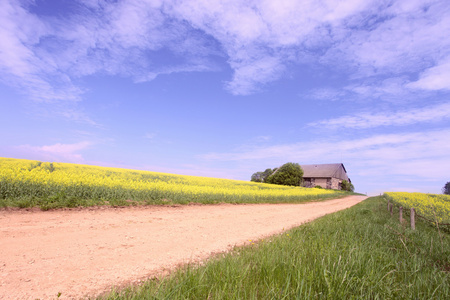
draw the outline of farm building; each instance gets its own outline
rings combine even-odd
[[[351,182],[350,178],[347,175],[346,169],[342,163],[337,163],[333,164],[324,164],[304,165],[300,165],[304,172],[303,177],[303,187],[311,187],[320,186],[324,188],[331,189],[341,189],[341,184],[343,180]]]

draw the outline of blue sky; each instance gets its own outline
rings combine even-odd
[[[181,174],[248,180],[253,173],[289,162],[307,164],[343,162],[358,192],[376,194],[386,191],[413,191],[439,193],[450,176],[450,1],[400,1],[301,1],[279,0],[268,1],[174,0],[170,1],[34,0],[2,0],[0,4],[0,156],[140,169]]]

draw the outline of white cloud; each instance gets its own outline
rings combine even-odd
[[[348,67],[349,61],[357,67],[355,76],[365,76],[373,74],[400,74],[406,72],[416,72],[433,65],[450,51],[450,43],[446,33],[450,31],[450,19],[446,17],[449,11],[448,1],[415,1],[405,5],[400,1],[384,6],[381,10],[369,11],[360,15],[355,16],[354,30],[348,31],[349,37],[342,40],[339,46],[331,51],[330,60],[339,57],[343,60],[344,67]]]
[[[229,58],[229,63],[234,72],[233,78],[226,84],[226,88],[234,94],[243,95],[249,94],[259,90],[260,86],[280,78],[284,73],[287,66],[298,61],[298,52],[303,52],[305,47],[318,47],[322,45],[324,39],[328,42],[329,38],[327,30],[322,30],[323,27],[338,24],[347,17],[360,12],[367,8],[369,1],[321,1],[301,2],[289,0],[281,1],[219,1],[175,1],[169,10],[177,17],[188,21],[192,26],[205,32],[219,41]]]
[[[50,161],[60,161],[74,163],[83,163],[84,160],[80,152],[88,148],[92,145],[92,142],[86,141],[76,143],[72,144],[63,144],[59,143],[51,145],[37,146],[25,145],[17,146],[16,150],[30,158],[37,160]]]
[[[208,177],[229,179],[233,179],[240,180],[236,176],[236,174],[230,173],[230,170],[226,168],[216,168],[209,166],[195,164],[183,164],[175,167],[171,167],[152,165],[146,165],[138,167],[149,171],[167,173],[174,174],[195,176]]]
[[[19,89],[24,89],[33,100],[47,102],[51,102],[55,100],[67,100],[71,101],[78,100],[81,90],[73,85],[68,77],[57,69],[57,67],[51,57],[42,57],[36,48],[44,37],[52,34],[53,29],[44,22],[21,7],[17,1],[7,1],[0,2],[0,19],[2,20],[0,28],[0,39],[2,42],[0,45],[0,80]]]
[[[155,138],[157,134],[155,133],[146,133],[144,136],[144,138],[149,139],[153,139]]]
[[[53,110],[56,114],[63,117],[64,118],[69,120],[87,124],[101,128],[103,126],[93,120],[82,111],[76,108],[70,108],[66,106],[58,110]]]
[[[399,77],[393,77],[385,79],[372,80],[367,83],[355,83],[345,87],[344,89],[353,93],[361,97],[379,99],[387,101],[393,98],[397,99],[407,95],[408,93],[404,86],[408,83],[407,79]]]
[[[414,88],[429,90],[450,90],[450,55],[447,59],[433,67],[427,69],[421,73],[418,80],[407,85],[407,87]]]
[[[258,136],[254,138],[253,141],[258,142],[266,142],[272,139],[272,137],[270,136]]]
[[[46,102],[80,100],[84,90],[72,82],[77,78],[97,73],[129,77],[138,82],[152,80],[160,74],[218,70],[213,57],[225,55],[234,74],[224,86],[233,94],[246,95],[259,90],[266,84],[282,77],[291,66],[301,63],[319,62],[332,66],[341,66],[355,78],[376,74],[386,75],[425,71],[414,86],[427,89],[448,88],[445,84],[449,72],[446,64],[437,65],[450,50],[450,42],[446,35],[450,30],[450,19],[445,17],[450,9],[446,1],[413,1],[382,4],[376,1],[351,0],[333,1],[239,1],[235,0],[143,1],[134,0],[114,2],[102,1],[79,1],[79,10],[70,12],[63,18],[56,16],[51,17],[33,14],[18,1],[7,0],[0,4],[1,27],[0,66],[2,80],[27,92],[32,99]]]
[[[33,100],[47,102],[80,100],[84,90],[73,84],[73,80],[80,77],[97,73],[127,76],[139,81],[152,80],[159,74],[166,74],[183,71],[202,71],[214,69],[214,64],[210,66],[205,58],[211,53],[217,52],[212,44],[209,50],[205,45],[205,37],[189,33],[190,28],[180,20],[171,20],[167,15],[163,14],[161,5],[156,2],[129,1],[125,2],[94,4],[94,2],[79,4],[82,14],[78,15],[73,12],[64,18],[40,16],[32,14],[19,1],[2,1],[0,8],[2,23],[0,30],[1,43],[0,48],[0,75],[2,80],[25,91]],[[160,65],[158,51],[170,53],[176,57],[176,62]],[[90,5],[90,9],[86,9],[83,5]]]
[[[275,80],[279,78],[283,72],[284,66],[276,57],[264,56],[253,61],[249,60],[245,60],[239,63],[233,62],[230,63],[235,70],[232,80],[226,84],[226,88],[232,93],[238,95],[247,95],[256,92],[261,84],[267,83]]]
[[[314,127],[332,129],[336,129],[336,130],[344,128],[357,129],[363,129],[381,126],[402,126],[420,123],[423,122],[437,122],[450,119],[450,102],[435,105],[435,106],[411,109],[394,112],[389,111],[381,113],[363,113],[355,115],[349,115],[327,120],[318,121],[307,124],[310,127]]]
[[[249,94],[259,90],[262,85],[277,80],[283,76],[290,65],[304,62],[319,61],[330,66],[342,66],[346,72],[352,72],[351,78],[362,78],[376,74],[384,76],[383,86],[376,90],[378,96],[384,96],[388,93],[395,97],[404,94],[403,89],[408,80],[394,78],[391,82],[385,77],[406,72],[420,72],[425,68],[435,65],[450,49],[450,42],[446,36],[450,28],[450,20],[446,17],[449,7],[444,1],[416,1],[385,3],[374,1],[314,1],[308,2],[288,1],[218,1],[177,1],[166,11],[180,19],[187,20],[192,26],[205,32],[219,41],[229,58],[229,63],[234,72],[233,78],[224,86],[234,94]],[[363,92],[364,85],[350,87],[355,93]],[[381,84],[377,81],[370,85],[372,91]]]
[[[425,180],[433,180],[446,178],[450,164],[448,153],[450,153],[450,129],[443,130],[409,133],[403,133],[376,135],[368,137],[345,140],[329,140],[259,147],[256,146],[250,149],[228,153],[211,153],[203,155],[199,158],[208,161],[251,161],[256,162],[263,161],[266,166],[276,166],[289,161],[299,162],[304,164],[317,163],[343,162],[351,167],[352,175],[381,178],[383,180],[393,176],[400,176],[404,178],[421,178]]]
[[[309,97],[314,99],[332,101],[340,99],[342,96],[346,95],[346,91],[342,89],[322,88],[318,89],[313,89],[308,93],[300,96],[305,96],[309,98]]]

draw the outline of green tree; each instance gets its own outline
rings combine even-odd
[[[267,183],[283,185],[296,186],[300,186],[302,183],[303,175],[303,171],[301,167],[298,163],[292,163],[290,162],[285,164],[278,169],[265,179]]]
[[[343,180],[341,184],[341,189],[345,191],[349,191],[354,192],[354,187],[352,183],[346,180]]]
[[[271,175],[273,172],[273,170],[269,168],[262,172],[258,172],[254,173],[251,177],[251,181],[256,182],[266,182],[267,177]]]
[[[269,168],[267,169],[263,172],[263,182],[266,182],[267,178],[271,175],[273,174],[273,173],[276,169],[273,170]]]
[[[253,174],[252,173],[251,180],[253,182],[261,182],[263,181],[262,176],[263,172],[257,172]]]
[[[442,190],[443,194],[450,195],[450,182],[447,182],[443,188]]]

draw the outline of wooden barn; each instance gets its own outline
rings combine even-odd
[[[342,163],[337,163],[333,164],[324,164],[302,165],[301,166],[304,172],[303,177],[303,187],[310,187],[321,186],[322,188],[333,189],[341,189],[341,184],[343,180],[350,182],[351,181],[347,174],[345,167]]]

